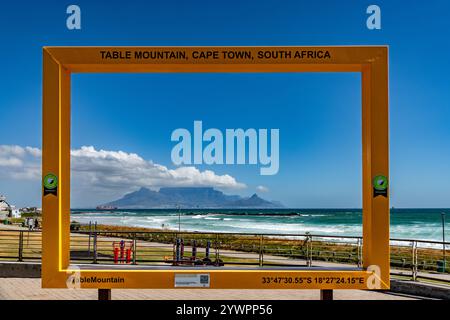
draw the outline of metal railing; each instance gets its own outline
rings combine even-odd
[[[148,265],[201,265],[206,263],[215,265],[246,266],[262,267],[267,266],[299,266],[306,267],[325,266],[334,267],[340,264],[349,264],[361,268],[363,264],[363,239],[359,237],[332,235],[292,234],[203,233],[195,232],[157,231],[153,232],[137,231],[104,231],[72,231],[70,242],[71,263],[131,264]],[[450,270],[448,262],[444,259],[450,255],[438,247],[449,249],[450,243],[446,242],[406,239],[391,239],[391,267],[400,270],[408,270],[413,280],[417,279],[421,272],[448,274]],[[41,259],[41,232],[22,230],[0,230],[0,260],[37,261]],[[126,242],[130,251],[122,250],[120,246]],[[182,249],[176,245],[177,239],[182,239]]]
[[[0,260],[33,261],[37,261],[41,259],[41,231],[13,230],[10,231],[2,230],[0,232]]]

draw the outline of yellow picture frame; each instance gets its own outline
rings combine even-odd
[[[210,288],[215,289],[389,289],[390,284],[389,231],[389,193],[386,187],[384,193],[375,188],[375,177],[389,177],[388,90],[388,46],[317,46],[313,47],[43,47],[43,138],[42,177],[53,177],[43,188],[42,208],[43,213],[42,288],[64,288],[75,272],[80,279],[89,279],[78,284],[82,288],[174,288],[176,274],[209,274]],[[159,268],[132,266],[128,268],[115,268],[111,266],[92,266],[80,268],[70,265],[70,124],[71,73],[230,73],[308,72],[361,72],[362,86],[362,169],[363,219],[363,265],[361,269],[353,268],[325,269],[317,268],[222,268]],[[271,53],[286,52],[277,56]],[[274,278],[278,281],[266,281]]]

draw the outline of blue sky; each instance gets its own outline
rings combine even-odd
[[[0,32],[3,44],[0,57],[4,64],[0,76],[0,109],[3,129],[0,134],[0,145],[41,148],[41,111],[42,45],[140,45],[145,46],[222,45],[356,45],[387,44],[390,48],[390,121],[391,201],[395,207],[450,207],[450,125],[450,80],[449,3],[445,1],[416,1],[408,6],[402,1],[322,1],[315,3],[308,1],[229,1],[225,2],[201,1],[192,2],[170,1],[162,3],[147,1],[74,1],[82,10],[82,30],[70,31],[65,26],[67,2],[40,1],[32,4],[4,3],[0,15]],[[291,207],[361,207],[361,147],[360,76],[350,74],[205,74],[73,75],[72,111],[72,149],[80,150],[81,146],[93,146],[95,151],[124,152],[127,160],[133,152],[146,161],[143,167],[150,170],[148,161],[166,166],[168,170],[176,169],[170,158],[171,147],[170,132],[181,127],[192,130],[193,120],[202,120],[205,128],[280,128],[280,172],[274,176],[260,176],[258,166],[203,165],[196,167],[201,172],[212,169],[217,179],[227,174],[246,188],[223,188],[228,193],[251,195],[262,185],[269,191],[259,194],[264,198],[278,200]],[[0,153],[0,194],[6,194],[11,202],[20,205],[40,205],[40,183],[36,173],[23,174],[28,168],[35,170],[39,157],[35,153],[4,148]],[[92,205],[119,194],[122,190],[104,188],[94,196],[80,182],[72,187],[73,206]],[[366,29],[366,7],[371,4],[380,5],[382,16],[382,30]],[[80,167],[86,164],[86,155],[78,153]],[[125,184],[126,192],[134,187],[130,184]],[[16,156],[21,162],[13,162]]]

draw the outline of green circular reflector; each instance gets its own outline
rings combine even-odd
[[[57,176],[51,173],[49,174],[47,174],[43,179],[43,184],[46,189],[54,189],[57,187],[58,181]]]
[[[381,191],[386,190],[388,186],[388,180],[386,176],[382,175],[378,175],[374,177],[373,181],[373,185],[374,189]]]

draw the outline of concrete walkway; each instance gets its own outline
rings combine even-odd
[[[212,289],[147,289],[143,290],[139,289],[114,289],[112,292],[112,299],[125,300],[131,299],[140,300],[318,300],[320,295],[319,290],[297,290],[293,289],[279,290],[234,290]],[[0,300],[97,300],[97,290],[91,289],[82,289],[78,290],[70,289],[41,289],[41,279],[13,278],[0,278]],[[352,290],[336,290],[334,293],[334,300],[414,300],[414,298],[372,291]]]

